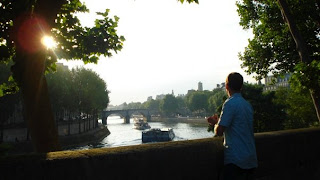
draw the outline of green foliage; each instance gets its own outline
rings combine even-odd
[[[246,72],[250,74],[255,73],[257,74],[257,79],[262,79],[270,72],[275,73],[273,74],[282,73],[293,72],[296,65],[299,63],[300,59],[296,49],[296,45],[289,31],[287,24],[285,24],[280,10],[277,1],[269,0],[261,1],[247,0],[237,1],[238,12],[240,17],[240,24],[245,29],[251,28],[254,35],[253,39],[249,41],[249,45],[242,54],[239,54],[239,57],[242,62],[242,67],[247,68]],[[316,0],[305,1],[293,0],[287,3],[288,4],[299,30],[306,41],[310,52],[311,59],[319,61],[319,48],[320,40],[318,35],[320,31],[320,27],[318,25],[318,6]]]
[[[199,4],[199,1],[197,0],[186,0],[187,1],[186,2],[190,3],[194,3],[192,2]],[[184,4],[185,0],[179,0],[182,4],[183,2]]]
[[[314,100],[314,105],[320,122],[319,108],[320,94],[319,80],[320,78],[319,68],[320,56],[319,50],[320,44],[319,8],[320,4],[319,0],[311,0],[307,1],[295,0],[287,1],[288,9],[286,12],[292,16],[290,23],[296,26],[295,34],[299,33],[302,37],[298,39],[293,39],[291,32],[294,28],[290,30],[282,15],[281,10],[282,6],[278,5],[278,1],[268,0],[263,1],[247,0],[242,0],[237,2],[239,17],[240,15],[240,24],[245,29],[251,28],[254,35],[253,39],[249,41],[249,45],[242,54],[240,52],[239,57],[242,62],[242,68],[246,68],[246,72],[249,74],[257,73],[256,79],[261,79],[267,76],[270,72],[276,75],[278,74],[293,73],[293,77],[300,88],[308,88]],[[306,50],[305,58],[307,62],[301,63],[303,58],[299,56],[297,49],[298,41],[303,41],[307,46],[302,48]]]
[[[128,104],[123,108],[128,109],[138,109],[143,108],[142,103],[140,102],[132,102]]]
[[[208,111],[212,113],[214,109],[211,109],[211,107],[209,103],[209,99],[213,94],[214,96],[214,92],[210,91],[195,91],[191,93],[189,93],[186,97],[186,104],[188,109],[189,109],[198,116],[206,116]]]
[[[300,63],[295,67],[295,70],[292,76],[291,84],[295,87],[303,89],[309,89],[312,91],[319,90],[320,88],[320,61],[313,60],[310,64]]]
[[[5,1],[0,2],[0,14],[2,15],[0,18],[0,63],[4,62],[8,62],[16,57],[16,44],[18,44],[17,39],[14,34],[14,26],[17,25],[21,14],[25,15],[34,11],[35,14],[40,13],[41,18],[43,18],[57,43],[55,51],[49,50],[45,51],[47,59],[46,63],[46,70],[50,71],[54,69],[53,65],[57,59],[68,59],[66,60],[80,59],[87,63],[97,63],[101,55],[111,57],[114,51],[116,53],[122,49],[125,39],[123,36],[119,36],[116,29],[118,25],[119,19],[117,16],[110,18],[108,9],[104,12],[100,12],[96,13],[102,18],[95,20],[95,26],[91,28],[86,27],[82,27],[79,20],[75,14],[78,13],[85,13],[89,10],[79,0],[47,1],[45,7],[49,9],[36,9],[39,7],[44,5],[37,1]],[[10,89],[12,93],[17,90],[16,85],[18,84],[9,82],[0,86],[0,94],[5,95]],[[15,80],[19,82],[18,75],[15,75]],[[20,73],[18,69],[15,74]]]
[[[88,113],[92,112],[94,110],[101,110],[107,107],[109,100],[107,87],[105,82],[93,71],[82,68],[78,68],[71,71],[64,69],[61,67],[57,67],[57,71],[52,74],[47,74],[48,85],[50,96],[51,101],[54,111],[68,110],[71,112],[80,111]]]
[[[165,96],[164,99],[161,100],[160,105],[160,111],[166,116],[170,116],[168,117],[174,116],[178,108],[178,102],[177,100],[173,95],[169,94]]]
[[[147,100],[145,107],[146,108],[152,110],[160,111],[160,100],[156,100],[152,99],[148,101]]]
[[[213,91],[213,95],[211,96],[210,97],[208,101],[209,112],[211,112],[213,114],[220,114],[223,103],[227,98],[227,96],[226,92],[224,88],[218,88]]]
[[[12,66],[12,61],[8,62],[10,63],[1,63],[0,61],[0,98],[5,95],[14,94],[19,91],[19,88],[18,88],[16,83],[12,77],[11,75],[10,68],[11,64]]]
[[[257,74],[257,79],[263,79],[269,72],[276,73],[282,73],[293,70],[294,65],[299,61],[299,57],[296,51],[295,44],[287,27],[282,18],[281,13],[277,5],[276,1],[267,0],[262,3],[250,0],[245,0],[237,2],[238,10],[240,17],[240,25],[247,29],[251,28],[254,35],[253,39],[249,41],[249,45],[242,54],[239,54],[239,57],[242,62],[242,68],[246,68],[246,72],[250,74],[255,73]],[[287,52],[295,52],[293,53],[285,53]]]
[[[206,109],[207,109],[208,105],[208,100],[207,96],[204,92],[200,92],[196,91],[191,94],[188,99],[187,104],[190,110],[194,112],[197,111],[202,111]]]
[[[57,28],[52,29],[54,34],[55,34],[56,38],[59,43],[56,51],[60,58],[67,59],[82,59],[86,63],[96,63],[100,55],[106,56],[108,57],[112,56],[112,50],[116,53],[122,49],[125,38],[122,36],[118,36],[116,28],[118,25],[119,18],[115,15],[113,19],[108,17],[110,9],[106,9],[106,12],[97,12],[98,15],[102,16],[102,19],[95,20],[95,26],[91,28],[85,27],[81,27],[79,21],[77,17],[71,14],[66,14],[69,12],[58,14],[57,19]]]
[[[286,115],[284,111],[284,107],[278,104],[272,103],[275,98],[275,93],[273,92],[269,92],[263,93],[263,86],[260,85],[244,84],[242,91],[242,94],[245,99],[251,104],[254,110],[254,128],[255,132],[260,132],[271,131],[282,130],[283,128],[283,123],[286,117]]]
[[[300,128],[304,128],[312,126],[317,123],[317,117],[314,111],[312,100],[309,92],[307,89],[303,89],[297,88],[292,85],[290,89],[284,88],[280,88],[275,92],[275,96],[274,103],[284,107],[283,109],[286,114],[287,114],[286,118],[284,122],[284,128],[287,129]]]
[[[15,106],[16,105],[21,101],[21,97],[20,93],[15,93],[16,89],[15,83],[10,80],[11,79],[10,66],[13,63],[3,64],[5,63],[0,63],[0,114],[4,115],[10,115],[13,113]],[[7,118],[5,118],[0,118],[0,120],[3,120]],[[0,125],[2,123],[4,123],[0,121]],[[8,81],[9,78],[9,83]]]

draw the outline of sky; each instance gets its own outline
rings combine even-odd
[[[174,93],[175,95],[186,94],[189,89],[197,90],[198,82],[202,82],[204,90],[212,90],[219,84],[225,81],[227,75],[231,72],[240,72],[244,77],[244,81],[255,83],[253,76],[248,76],[240,66],[241,62],[238,57],[238,52],[243,52],[248,43],[248,39],[252,37],[252,31],[243,30],[239,23],[240,19],[236,10],[235,0],[218,1],[210,0],[200,0],[199,4],[182,4],[176,0],[86,0],[85,3],[90,12],[85,14],[78,14],[81,24],[88,27],[93,26],[95,19],[100,17],[94,12],[102,12],[110,8],[110,15],[119,17],[117,33],[124,36],[126,40],[121,51],[111,57],[100,57],[98,64],[88,64],[83,67],[94,70],[106,82],[111,105],[119,105],[125,102],[145,102],[150,95],[155,99],[156,95]],[[71,68],[84,65],[81,61],[69,61],[59,60]]]

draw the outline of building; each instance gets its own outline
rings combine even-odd
[[[67,66],[62,63],[58,63],[57,61],[56,66],[59,67],[60,67],[64,70],[62,71],[67,71],[68,70],[68,66]]]
[[[149,96],[147,99],[147,101],[151,101],[153,99],[152,96]]]
[[[190,90],[188,90],[187,94],[190,94],[196,91],[192,89]]]
[[[288,88],[290,87],[289,80],[291,76],[291,74],[286,74],[283,76],[276,77],[274,76],[267,76],[265,79],[265,86],[263,90],[266,91],[274,91],[278,88],[280,87],[284,87]]]
[[[163,94],[159,95],[157,95],[156,98],[156,100],[160,100],[164,99],[165,95]]]
[[[198,82],[198,91],[203,91],[203,86],[202,82]]]
[[[216,88],[225,88],[225,82],[224,82],[220,84],[218,84],[217,83]]]

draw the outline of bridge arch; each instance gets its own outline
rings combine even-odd
[[[120,115],[120,116],[124,118],[124,123],[130,123],[130,119],[134,113],[138,113],[142,115],[148,121],[152,120],[151,119],[151,115],[149,110],[147,109],[129,109],[125,110],[116,110],[102,111],[101,116],[102,122],[105,126],[107,123],[107,118],[112,114]]]

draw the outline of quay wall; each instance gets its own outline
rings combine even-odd
[[[70,180],[75,179],[92,179],[96,180],[101,179],[138,179],[136,180],[151,179],[205,179],[218,180],[223,166],[223,148],[222,143],[223,139],[221,137],[193,140],[167,142],[110,148],[105,148],[76,151],[68,151],[52,152],[44,154],[27,154],[16,156],[8,156],[0,159],[0,180],[13,179],[66,179]],[[302,129],[261,133],[255,134],[256,143],[259,166],[256,171],[255,175],[257,180],[272,180],[297,179],[320,180],[320,128],[309,128],[307,129]]]
[[[87,130],[72,134],[68,135],[59,133],[59,142],[61,146],[62,149],[71,149],[78,146],[83,146],[92,143],[97,143],[101,141],[110,134],[110,132],[106,125],[99,124],[94,128],[92,128]],[[4,142],[9,145],[10,145],[9,154],[14,154],[29,153],[34,151],[33,145],[30,137],[30,140],[21,140],[18,142]],[[0,154],[1,156],[1,151]]]
[[[57,127],[59,136],[66,136],[79,134],[90,131],[96,129],[98,126],[97,120],[89,119],[87,120],[77,121],[73,121],[69,123],[67,122],[59,122]],[[21,127],[19,128],[8,128],[2,129],[2,142],[6,142],[27,141],[31,139],[31,137],[28,137],[28,131],[26,127]]]

